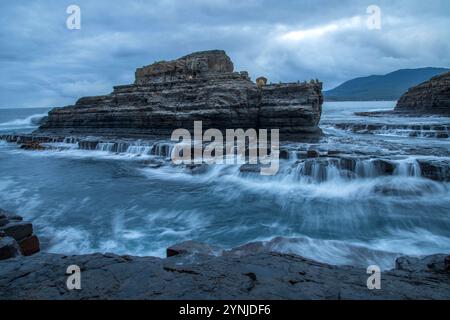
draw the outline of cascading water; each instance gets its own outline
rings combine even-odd
[[[369,119],[353,116],[353,112],[376,109],[378,103],[368,105],[364,110],[364,103],[347,103],[343,105],[325,104],[322,125],[326,136],[316,144],[283,143],[279,173],[275,176],[261,176],[257,166],[223,165],[176,166],[169,160],[175,144],[169,141],[119,140],[90,137],[66,137],[63,141],[45,142],[46,151],[26,151],[11,143],[0,143],[0,202],[5,209],[20,213],[33,223],[40,237],[44,251],[72,254],[99,252],[138,255],[164,255],[165,248],[178,242],[195,240],[226,247],[233,247],[256,240],[267,241],[279,236],[284,238],[268,243],[275,250],[295,253],[331,264],[379,265],[383,268],[393,268],[395,258],[401,255],[425,255],[450,252],[450,171],[450,148],[448,139],[433,137],[412,137],[393,131],[387,136],[385,132],[407,120],[412,129],[426,130],[428,125],[445,125],[449,119],[394,119],[390,117]],[[384,126],[366,135],[338,127],[343,122],[369,124],[380,123]]]

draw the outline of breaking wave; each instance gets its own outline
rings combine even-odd
[[[5,129],[13,129],[30,128],[39,126],[41,121],[47,116],[47,113],[43,113],[41,114],[36,114],[29,116],[25,118],[17,119],[1,123],[0,124],[0,128]]]

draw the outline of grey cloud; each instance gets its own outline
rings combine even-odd
[[[38,1],[4,2],[0,3],[0,42],[2,50],[0,54],[0,107],[54,106],[72,104],[79,96],[109,93],[113,85],[132,82],[135,68],[162,59],[172,59],[193,51],[219,48],[227,51],[234,61],[237,69],[248,70],[253,77],[265,75],[273,82],[320,78],[328,89],[350,78],[376,73],[386,73],[397,69],[430,66],[450,67],[450,21],[450,5],[447,1],[431,0],[426,3],[418,0],[379,1],[349,0],[338,1],[262,0],[235,1],[231,0],[204,0],[178,1],[174,0],[144,1],[37,0]],[[371,31],[363,26],[343,27],[315,36],[308,36],[300,41],[279,40],[288,32],[317,30],[333,24],[344,23],[357,16],[364,19],[367,5],[376,4],[382,8],[383,27],[381,31]],[[67,6],[74,3],[82,9],[82,30],[70,31],[65,28]]]

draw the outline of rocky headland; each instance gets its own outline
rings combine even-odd
[[[394,110],[387,112],[360,112],[356,115],[367,116],[383,116],[387,114],[393,115],[418,117],[419,116],[430,116],[434,115],[441,116],[450,116],[450,72],[446,72],[416,86],[411,88],[404,94],[400,97]]]
[[[435,255],[421,258],[405,257],[397,259],[395,269],[381,272],[381,290],[369,290],[367,286],[368,274],[365,268],[346,266],[335,266],[310,260],[297,255],[280,253],[272,249],[284,238],[277,238],[269,242],[258,242],[227,250],[201,243],[189,241],[167,248],[167,258],[120,256],[112,254],[97,254],[72,256],[44,253],[39,253],[29,257],[19,256],[0,261],[0,300],[43,299],[74,300],[121,299],[157,300],[172,299],[186,300],[199,299],[241,299],[276,300],[281,299],[306,300],[401,299],[450,299],[450,255]],[[66,285],[68,277],[67,267],[77,265],[81,271],[81,290],[69,290]]]
[[[214,50],[213,51],[197,52],[172,61],[162,61],[137,69],[134,84],[128,85],[116,86],[111,94],[94,97],[85,97],[78,100],[75,105],[53,109],[35,134],[50,136],[67,136],[80,135],[126,137],[153,137],[169,139],[173,130],[180,128],[192,130],[195,121],[203,121],[203,128],[229,129],[246,128],[280,129],[281,139],[301,140],[320,137],[321,131],[318,126],[321,116],[323,99],[322,84],[318,81],[292,83],[268,84],[264,81],[256,83],[252,82],[247,72],[234,72],[234,64],[224,51]]]
[[[450,116],[450,71],[443,74],[432,78],[430,80],[423,83],[410,89],[399,99],[394,111],[397,113],[435,115],[439,115]]]

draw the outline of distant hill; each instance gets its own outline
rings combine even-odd
[[[384,75],[375,75],[353,79],[342,84],[334,89],[324,92],[325,99],[328,101],[364,101],[383,100],[390,101],[397,100],[410,88],[428,80],[437,75],[441,74],[450,70],[443,68],[432,68],[411,69],[403,69]]]

